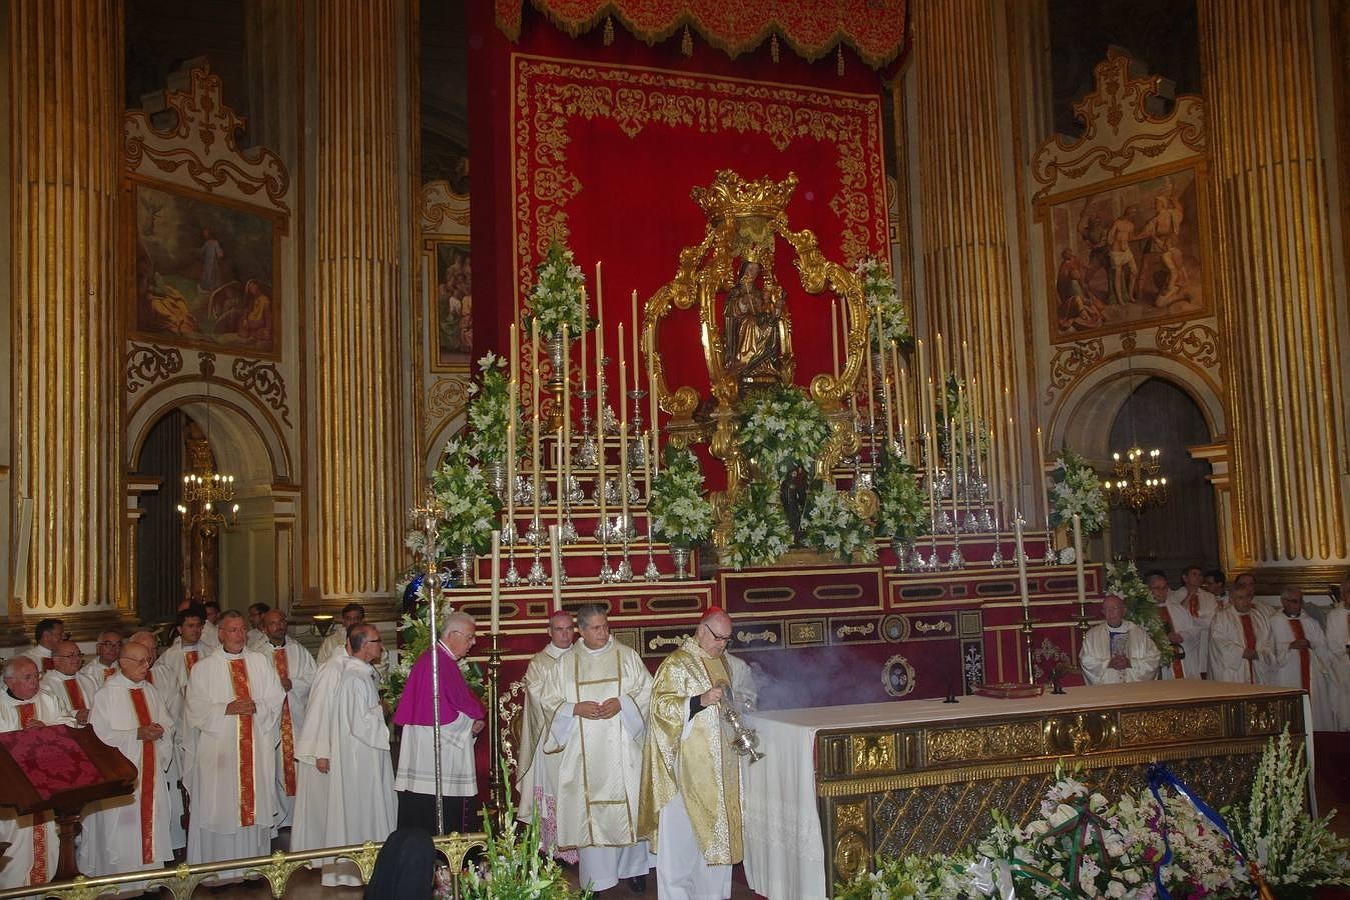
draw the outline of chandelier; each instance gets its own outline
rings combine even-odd
[[[1161,450],[1157,448],[1146,450],[1134,445],[1123,454],[1113,451],[1113,478],[1106,479],[1103,484],[1110,503],[1114,506],[1130,509],[1137,517],[1147,508],[1165,503],[1167,498],[1167,478],[1161,474]]]
[[[214,457],[210,448],[210,402],[208,389],[204,438],[188,440],[188,449],[193,471],[183,476],[182,499],[176,508],[183,520],[185,530],[199,532],[206,538],[214,537],[222,527],[234,526],[237,522],[239,505],[233,502],[235,476],[216,471]]]

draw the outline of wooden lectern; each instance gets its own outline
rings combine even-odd
[[[74,845],[82,810],[90,802],[133,793],[137,774],[135,767],[117,750],[102,743],[90,728],[72,728],[62,724],[0,733],[0,805],[13,807],[22,815],[51,811],[57,822],[60,841],[58,867],[53,880],[63,880],[78,876]]]

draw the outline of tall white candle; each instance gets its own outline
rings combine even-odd
[[[1015,550],[1018,570],[1019,588],[1025,616],[1030,619],[1030,605],[1023,537],[1023,521],[1019,511],[1014,513]]]
[[[539,350],[538,319],[533,319],[531,325],[532,341],[531,345],[532,361],[532,402],[533,406],[532,425],[532,480],[533,520],[538,521],[540,517],[540,473],[542,462],[540,447],[540,397],[539,374],[541,356]]]
[[[1080,516],[1075,512],[1072,516],[1072,526],[1077,584],[1078,598],[1081,610],[1086,604],[1085,574]]]
[[[500,629],[500,530],[493,530],[491,534],[491,598],[490,631],[496,634]]]
[[[562,578],[562,561],[560,543],[560,531],[558,525],[550,525],[549,530],[550,558],[552,577],[552,607],[551,612],[559,612],[562,608],[561,590]]]
[[[581,326],[579,337],[581,348],[579,390],[585,393],[588,376],[587,366],[588,364],[587,343],[588,331],[587,327],[588,313],[588,301],[586,292],[583,287],[582,292],[583,304]]]

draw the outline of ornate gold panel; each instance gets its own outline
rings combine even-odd
[[[850,753],[852,773],[856,775],[888,773],[896,772],[896,745],[894,732],[883,734],[862,734],[850,736]]]
[[[851,830],[836,840],[833,857],[834,871],[837,878],[844,881],[850,880],[867,867],[871,856],[864,836]]]
[[[1015,758],[1031,754],[1039,755],[1045,752],[1041,723],[1035,720],[982,726],[932,731],[926,737],[926,757],[929,764],[974,761],[1001,758]]]
[[[840,833],[851,830],[865,832],[867,828],[866,801],[857,803],[841,803],[836,807],[835,818],[836,828]]]
[[[1122,712],[1120,716],[1120,746],[1129,746],[1162,743],[1172,744],[1192,740],[1222,737],[1225,732],[1221,707],[1217,706],[1151,709]]]
[[[1112,714],[1108,712],[1088,712],[1050,718],[1045,722],[1044,729],[1045,746],[1052,752],[1082,754],[1115,748],[1119,744],[1117,727]]]

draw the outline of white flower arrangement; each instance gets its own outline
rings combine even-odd
[[[468,433],[466,439],[466,449],[481,465],[505,461],[508,402],[508,377],[506,360],[490,351],[478,361],[479,373],[478,379],[470,384],[467,389],[470,396],[467,412]],[[517,450],[523,449],[522,441]]]
[[[500,506],[491,485],[479,466],[472,463],[465,446],[456,439],[448,445],[442,463],[433,475],[432,489],[443,510],[442,522],[438,531],[438,543],[454,554],[466,547],[481,555],[490,549],[491,534]]]
[[[686,548],[708,539],[712,532],[714,510],[704,495],[704,482],[701,467],[695,455],[687,449],[668,446],[665,451],[664,462],[660,472],[653,481],[649,505],[654,532],[668,540],[673,546]]]
[[[833,485],[821,485],[810,492],[801,523],[805,544],[816,551],[828,553],[845,562],[874,560],[877,556],[873,527],[860,513],[849,495],[838,492]]]
[[[740,410],[736,440],[743,455],[753,461],[762,477],[777,480],[799,467],[808,469],[829,437],[830,427],[820,409],[800,387],[776,385],[749,393]]]
[[[876,474],[875,484],[879,502],[878,531],[884,537],[904,541],[915,539],[929,524],[927,498],[920,485],[916,469],[907,462],[892,448],[888,446],[883,449],[882,458]]]
[[[1079,516],[1081,530],[1084,536],[1095,534],[1104,527],[1107,514],[1107,505],[1098,474],[1080,455],[1066,449],[1058,458],[1052,473],[1053,482],[1050,488],[1050,498],[1052,521],[1057,525],[1070,523],[1074,513]]]
[[[907,344],[912,338],[908,311],[897,290],[891,273],[877,258],[867,257],[858,263],[854,271],[862,279],[864,299],[872,320],[877,325],[876,329],[869,329],[869,335],[880,336],[868,338],[873,342],[873,352],[886,351],[890,343]]]
[[[1248,857],[1258,865],[1263,877],[1272,885],[1350,885],[1350,842],[1335,836],[1329,827],[1335,811],[1317,820],[1308,816],[1305,804],[1309,770],[1299,742],[1295,743],[1287,729],[1267,744],[1256,772],[1249,802],[1224,811],[1231,823],[1235,838]]]
[[[726,558],[728,564],[738,571],[745,567],[772,564],[791,547],[792,532],[782,505],[776,486],[762,481],[755,481],[744,486],[732,508],[733,527]]]
[[[575,264],[572,252],[555,241],[550,244],[544,259],[536,269],[537,280],[526,300],[528,309],[522,322],[528,334],[532,324],[537,320],[540,334],[548,338],[559,337],[565,324],[572,339],[578,337],[589,324],[585,316],[584,284],[585,276],[579,266]]]

